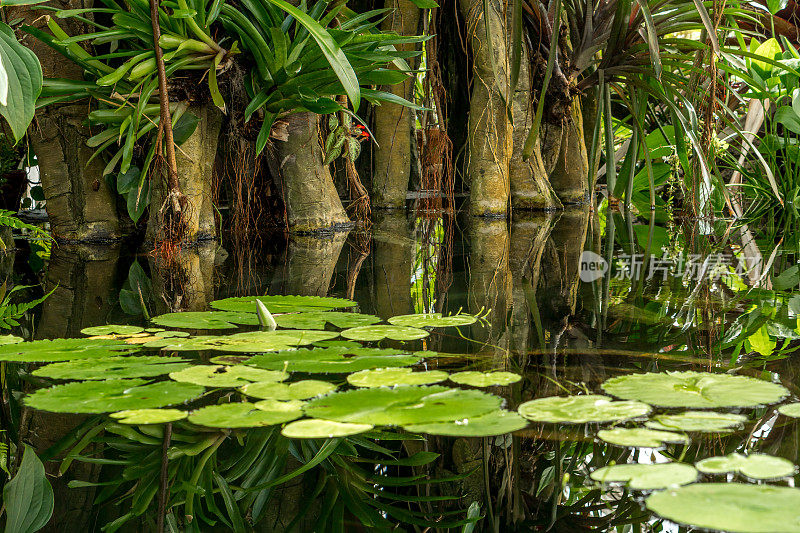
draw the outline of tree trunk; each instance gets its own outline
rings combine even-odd
[[[374,131],[375,139],[379,146],[374,149],[374,171],[372,177],[372,189],[371,206],[378,208],[404,209],[411,171],[412,149],[412,138],[414,127],[414,114],[411,109],[397,104],[385,103],[374,108]],[[385,7],[393,10],[382,24],[383,31],[392,31],[405,36],[417,34],[420,15],[420,9],[410,0],[385,0]],[[382,89],[409,100],[413,99],[414,77],[410,78],[401,84],[382,87]],[[414,44],[395,45],[400,50],[410,51],[414,49]]]
[[[181,146],[176,148],[176,157],[180,189],[187,201],[182,215],[185,223],[184,239],[189,242],[214,239],[217,235],[213,200],[213,171],[222,119],[221,113],[212,104],[191,108],[188,112],[194,113],[200,120],[194,132]],[[166,196],[167,186],[162,176],[153,174],[151,178],[150,216],[147,231],[148,240],[155,240],[165,223],[163,215],[168,208],[164,206]]]
[[[550,175],[550,182],[557,196],[563,204],[584,204],[588,202],[588,172],[589,168],[588,155],[585,140],[580,98],[574,98],[571,107],[571,117],[559,126],[555,125],[554,129],[561,129],[559,154],[554,167]]]
[[[208,305],[214,298],[214,277],[218,246],[212,242],[206,242],[194,247],[185,247],[170,257],[168,263],[163,262],[158,256],[150,257],[149,261],[154,297],[154,309],[150,312],[154,315],[172,312],[187,311],[204,311],[208,309]]]
[[[348,232],[340,232],[333,235],[321,236],[295,236],[288,243],[286,264],[281,288],[270,291],[274,294],[282,294],[312,296],[327,296],[330,290],[337,263],[347,237]]]
[[[490,12],[484,15],[482,0],[459,0],[460,9],[467,22],[467,33],[473,57],[473,85],[469,111],[467,179],[470,185],[470,214],[474,216],[507,216],[510,190],[510,168],[513,144],[512,128],[503,99],[508,87],[508,57],[505,33],[505,11],[499,0],[489,0]],[[488,21],[492,43],[487,42],[486,25]],[[492,64],[498,69],[495,74]]]
[[[88,111],[86,103],[54,105],[38,112],[29,133],[31,146],[38,159],[44,195],[54,237],[62,241],[101,242],[119,239],[123,234],[116,208],[116,193],[109,188],[102,174],[105,164],[98,157],[87,166],[87,161],[95,150],[86,146],[86,140],[92,135],[84,123]],[[35,52],[41,63],[44,77],[83,80],[80,67],[32,36],[26,35],[21,41]],[[33,26],[47,31],[45,18],[41,12],[24,7],[12,10],[8,18],[20,17]],[[59,24],[71,35],[89,32],[89,28],[75,18],[59,19]],[[51,6],[60,9],[72,9],[88,7],[91,3],[78,0],[57,1]]]
[[[395,316],[414,312],[410,289],[412,272],[414,268],[415,248],[414,234],[404,213],[382,213],[375,221],[373,228],[373,242],[372,265],[374,284],[374,313],[384,319]]]
[[[498,350],[497,346],[507,346],[509,339],[503,338],[507,329],[506,325],[507,311],[512,302],[511,288],[511,275],[509,265],[509,254],[510,238],[507,221],[477,219],[470,220],[468,231],[470,252],[469,257],[468,309],[472,313],[491,311],[487,317],[490,327],[479,324],[472,326],[470,339],[485,345],[478,348],[475,352],[487,355],[498,355],[504,350]]]
[[[324,156],[319,138],[318,119],[316,114],[309,112],[291,114],[287,119],[288,140],[284,141],[276,141],[269,156],[269,163],[272,174],[281,183],[283,196],[287,211],[289,230],[295,233],[305,233],[323,230],[336,230],[350,222],[345,212],[337,192],[328,165],[323,164]]]

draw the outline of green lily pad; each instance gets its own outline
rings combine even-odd
[[[641,401],[659,407],[714,408],[727,407],[751,407],[776,403],[788,396],[788,391],[781,385],[749,377],[726,374],[715,374],[703,372],[686,371],[678,372],[635,374],[616,377],[606,381],[602,386],[605,392],[624,399]]]
[[[184,331],[172,330],[165,330],[161,329],[158,331],[154,332],[154,336],[160,338],[183,338],[190,337],[190,333]]]
[[[471,325],[477,321],[477,317],[467,314],[461,314],[448,316],[444,316],[440,313],[431,313],[427,314],[416,314],[402,315],[389,318],[388,322],[393,325],[420,328],[424,328],[429,327],[433,328],[438,327],[461,326]]]
[[[684,435],[672,432],[649,429],[637,428],[615,428],[613,429],[600,430],[597,435],[601,440],[614,445],[627,447],[659,448],[668,443],[677,444],[689,444],[689,438]]]
[[[275,317],[277,325],[283,328],[300,329],[324,329],[327,323],[339,328],[348,328],[372,325],[382,321],[379,317],[372,315],[345,312],[329,311],[314,311],[308,312],[279,315]]]
[[[793,475],[796,471],[795,465],[786,459],[769,455],[756,453],[745,456],[737,453],[732,453],[728,455],[706,458],[696,463],[696,468],[703,473],[712,474],[739,473],[751,479],[766,480],[777,479]]]
[[[689,411],[679,414],[664,414],[655,416],[644,425],[652,429],[671,431],[698,432],[716,432],[727,431],[742,424],[747,421],[747,417],[743,415],[710,411]]]
[[[321,439],[350,436],[362,433],[373,429],[373,425],[367,424],[346,423],[317,419],[304,419],[289,423],[282,429],[281,433],[285,436],[291,438],[306,438]]]
[[[19,343],[24,342],[24,339],[21,337],[13,335],[2,335],[0,338],[0,346],[16,344]]]
[[[134,409],[159,408],[184,403],[199,397],[204,391],[203,387],[198,385],[168,381],[149,384],[143,379],[119,379],[115,380],[75,382],[37,390],[25,399],[25,404],[32,408],[45,411],[65,413],[103,413]]]
[[[112,418],[116,419],[119,423],[126,424],[136,425],[159,424],[173,422],[184,419],[188,416],[188,412],[175,409],[134,409],[116,412],[109,415]]]
[[[301,417],[303,413],[301,408],[294,404],[289,404],[285,406],[274,406],[271,410],[259,408],[251,402],[238,402],[204,407],[189,414],[188,420],[195,424],[208,427],[223,428],[241,428],[270,426],[284,423]]]
[[[441,382],[448,378],[448,373],[441,371],[431,371],[415,372],[409,368],[381,368],[383,369],[366,370],[360,371],[347,376],[347,381],[352,385],[358,387],[389,387],[405,385],[427,385]]]
[[[0,361],[9,362],[55,362],[88,359],[105,358],[135,352],[140,350],[139,346],[129,345],[118,340],[106,339],[90,339],[82,338],[78,339],[41,340],[0,346]]]
[[[337,388],[334,384],[328,382],[316,380],[304,380],[289,384],[285,383],[265,382],[253,383],[245,385],[239,390],[243,393],[254,398],[281,400],[303,400],[327,394],[333,391]]]
[[[244,366],[196,365],[177,372],[170,373],[169,377],[174,380],[180,382],[192,383],[209,387],[224,388],[234,388],[254,382],[276,382],[285,380],[289,377],[287,373]]]
[[[502,386],[509,385],[519,381],[523,378],[518,374],[510,372],[501,371],[489,372],[465,371],[455,373],[450,376],[451,381],[459,384],[477,387]]]
[[[342,337],[353,340],[356,340],[364,342],[388,339],[399,341],[408,341],[421,339],[426,337],[430,334],[422,329],[410,327],[387,325],[373,325],[371,326],[364,326],[347,329],[341,332]]]
[[[144,331],[144,328],[136,326],[126,325],[106,325],[104,326],[100,326],[88,327],[81,330],[82,334],[90,336],[107,335],[132,335],[140,333]]]
[[[307,330],[284,330],[280,331],[261,331],[245,332],[221,336],[203,336],[180,339],[161,339],[149,342],[143,346],[150,348],[161,348],[168,351],[197,351],[212,350],[239,353],[252,353],[290,350],[295,347],[333,338],[338,336],[336,332]]]
[[[153,334],[164,332],[166,331],[165,329],[161,328],[145,328],[145,332]]]
[[[778,412],[783,415],[794,418],[800,418],[800,402],[782,405],[778,408]]]
[[[697,479],[697,470],[691,465],[680,463],[661,463],[657,464],[620,464],[607,466],[594,471],[590,474],[591,479],[604,484],[623,483],[633,489],[640,490],[650,490],[665,489],[670,487],[692,483]]]
[[[211,307],[217,310],[256,313],[255,299],[261,300],[271,313],[285,313],[319,311],[328,311],[333,309],[353,307],[357,305],[355,301],[339,298],[311,296],[253,296],[228,298],[211,302]]]
[[[591,422],[605,422],[620,421],[644,416],[650,413],[651,409],[649,405],[636,401],[613,401],[610,397],[599,395],[582,395],[578,396],[540,398],[523,403],[518,408],[519,414],[528,419],[537,422],[581,424]]]
[[[424,433],[436,435],[459,437],[484,437],[501,435],[514,432],[527,427],[528,422],[514,411],[498,410],[476,417],[452,421],[421,424],[413,424],[402,426],[407,430],[414,433]]]
[[[659,516],[680,524],[690,525],[703,529],[725,531],[731,533],[800,533],[800,489],[787,487],[736,483],[700,483],[651,494],[646,500],[646,507]]]
[[[281,370],[285,369],[291,372],[318,373],[346,373],[369,369],[391,367],[403,367],[415,364],[420,360],[419,356],[404,353],[400,350],[369,348],[360,347],[358,348],[332,348],[300,349],[288,352],[281,352],[258,355],[251,358],[246,364],[266,369]]]
[[[184,312],[169,313],[151,318],[152,323],[166,327],[186,329],[210,330],[213,329],[235,329],[240,325],[260,325],[256,314],[227,311],[190,311]]]
[[[349,349],[362,347],[362,345],[356,341],[344,340],[327,340],[313,343],[313,347],[328,348],[347,348]]]
[[[34,376],[63,380],[99,380],[146,377],[153,377],[166,374],[184,369],[190,366],[184,359],[173,357],[147,356],[131,356],[127,357],[113,357],[94,359],[90,359],[53,363],[37,369],[32,372]]]
[[[252,357],[249,355],[222,355],[210,358],[209,362],[213,364],[230,366],[243,364]]]
[[[502,402],[501,398],[475,390],[463,390],[434,385],[426,387],[411,386],[392,388],[372,388],[351,390],[327,395],[310,401],[305,409],[307,416],[343,422],[379,425],[407,425],[468,419],[498,410]]]

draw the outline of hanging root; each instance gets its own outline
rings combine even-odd
[[[354,163],[349,157],[345,157],[345,166],[350,198],[350,202],[347,208],[353,218],[366,226],[369,226],[371,213],[369,193],[361,181]]]

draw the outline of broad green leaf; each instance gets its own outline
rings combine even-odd
[[[352,385],[358,387],[391,387],[409,385],[428,385],[438,383],[446,380],[448,376],[447,372],[435,370],[429,371],[415,372],[408,368],[381,368],[383,369],[364,370],[348,375],[346,380]]]
[[[144,328],[138,326],[124,325],[108,325],[104,326],[100,326],[88,327],[81,330],[82,334],[90,336],[117,335],[134,335],[143,332]]]
[[[53,363],[34,370],[33,375],[52,379],[67,380],[102,380],[147,377],[153,377],[179,371],[187,368],[191,365],[183,359],[175,357],[149,356],[130,356],[128,357],[114,357],[90,359]]]
[[[471,315],[465,314],[461,314],[449,316],[444,316],[440,313],[431,313],[429,314],[416,314],[396,316],[388,319],[388,322],[393,325],[399,326],[420,328],[433,327],[463,326],[470,325],[476,322],[477,318]]]
[[[424,433],[436,435],[459,437],[484,437],[501,435],[514,432],[527,427],[528,422],[517,413],[503,410],[489,412],[480,416],[445,422],[440,422],[421,424],[410,424],[402,426],[408,431],[415,433]]]
[[[285,313],[309,311],[327,311],[338,308],[345,308],[357,306],[355,301],[340,298],[309,296],[259,296],[237,297],[228,298],[211,302],[211,307],[219,310],[256,313],[255,299],[260,300],[268,309],[272,313]]]
[[[3,487],[3,503],[6,513],[5,533],[32,533],[41,529],[47,524],[53,512],[54,506],[54,495],[53,490],[46,476],[44,467],[31,446],[23,443],[24,449],[22,461],[16,475]]]
[[[755,453],[745,456],[737,453],[733,453],[725,456],[709,457],[696,463],[696,468],[701,472],[708,474],[716,474],[739,473],[751,479],[765,480],[778,479],[794,475],[797,469],[794,463],[786,459],[764,454]]]
[[[53,362],[86,359],[106,358],[139,351],[140,347],[127,344],[120,340],[106,339],[58,339],[56,340],[41,340],[0,346],[0,361],[15,362]]]
[[[510,372],[500,371],[488,372],[464,371],[451,374],[450,377],[451,381],[459,384],[477,387],[502,386],[509,385],[519,381],[523,378],[518,374]]]
[[[660,463],[658,464],[621,464],[606,466],[591,473],[590,478],[603,484],[622,483],[628,485],[631,489],[644,490],[665,489],[671,487],[693,483],[697,478],[697,470],[691,465],[680,463]]]
[[[370,326],[364,326],[347,329],[341,332],[341,336],[348,339],[368,342],[386,339],[401,341],[408,341],[422,339],[430,334],[426,331],[418,328],[389,325],[372,325]]]
[[[40,64],[34,52],[21,44],[17,41],[13,31],[7,24],[0,22],[0,69],[3,73],[0,77],[0,113],[7,121],[11,129],[14,139],[18,142],[25,134],[27,128],[34,116],[36,101],[42,89],[43,78]]]
[[[304,400],[324,395],[336,390],[336,385],[328,382],[316,380],[303,380],[293,383],[287,383],[265,382],[252,383],[242,386],[240,390],[245,395],[261,399],[282,400]]]
[[[747,417],[743,415],[710,411],[687,411],[687,412],[676,414],[662,414],[654,417],[646,423],[647,427],[654,429],[669,431],[700,432],[721,432],[728,431],[742,424],[747,421]]]
[[[286,425],[281,432],[284,436],[291,438],[300,438],[323,439],[338,437],[345,437],[363,433],[372,429],[374,427],[369,424],[363,424],[345,423],[326,420],[314,419],[305,419],[292,422]]]
[[[238,402],[204,407],[190,413],[189,421],[198,425],[219,428],[240,428],[269,426],[284,423],[301,417],[303,412],[298,402],[275,402],[261,405],[267,409],[258,408],[257,404],[246,402]]]
[[[303,349],[259,355],[248,360],[245,364],[273,370],[284,370],[294,372],[319,373],[346,373],[369,369],[391,367],[401,367],[413,365],[420,360],[421,356],[405,353],[400,350],[357,347],[353,348],[336,346],[329,348]]]
[[[380,318],[373,315],[354,313],[331,311],[313,311],[280,315],[275,318],[277,325],[284,328],[301,329],[324,329],[326,324],[329,323],[338,328],[348,328],[367,325],[371,325],[380,322]]]
[[[672,432],[640,428],[615,428],[613,429],[599,430],[597,437],[605,442],[619,446],[628,447],[660,448],[669,443],[689,445],[689,438],[684,435]]]
[[[199,329],[203,330],[212,329],[234,329],[238,327],[237,325],[259,325],[258,319],[255,314],[229,311],[205,311],[195,312],[190,311],[186,312],[180,312],[170,313],[158,316],[152,318],[152,323],[160,326],[187,329]]]
[[[122,424],[138,425],[155,424],[160,424],[178,421],[184,419],[188,416],[188,412],[175,409],[132,409],[111,413],[109,416]]]
[[[234,388],[254,382],[276,382],[285,380],[289,377],[287,373],[278,371],[266,370],[241,365],[235,366],[207,365],[197,365],[170,373],[169,378],[175,381],[188,383],[217,388]]]
[[[526,402],[520,405],[518,409],[519,414],[528,419],[536,422],[581,424],[591,422],[605,422],[620,421],[644,416],[650,413],[651,409],[649,405],[636,401],[613,401],[610,397],[599,395],[578,395],[580,396],[550,397],[540,398]]]

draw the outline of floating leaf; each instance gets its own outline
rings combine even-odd
[[[16,344],[24,341],[23,337],[19,337],[14,335],[2,335],[0,338],[0,346]]]
[[[388,322],[393,325],[420,328],[432,327],[431,328],[439,327],[460,326],[471,325],[477,321],[477,317],[467,314],[460,314],[448,316],[444,316],[440,313],[431,313],[427,314],[416,314],[402,315],[389,318]]]
[[[242,393],[255,398],[280,400],[303,400],[323,395],[336,390],[337,386],[329,382],[314,380],[303,380],[291,384],[270,382],[256,383],[252,383],[244,386],[240,389]]]
[[[708,474],[740,473],[745,476],[752,479],[765,480],[777,479],[793,475],[796,471],[795,465],[786,459],[769,455],[756,453],[745,456],[737,453],[732,453],[728,455],[706,458],[696,463],[696,468],[701,472]]]
[[[250,402],[239,402],[217,405],[207,406],[190,413],[189,421],[195,424],[208,427],[223,428],[240,428],[269,426],[279,424],[300,418],[303,413],[301,408],[293,403],[288,403],[284,406],[275,404],[271,410],[262,409]]]
[[[179,371],[170,373],[169,377],[174,380],[180,382],[192,383],[209,387],[224,388],[235,388],[253,382],[276,382],[285,380],[289,377],[287,373],[278,371],[267,370],[245,366],[197,365]]]
[[[281,433],[285,436],[291,438],[310,438],[319,439],[352,436],[358,434],[371,430],[373,426],[369,424],[364,424],[346,423],[316,419],[304,419],[289,423],[282,429]]]
[[[353,307],[357,305],[355,301],[338,298],[311,296],[253,296],[228,298],[211,302],[211,307],[217,310],[256,313],[255,299],[260,300],[268,309],[272,313],[283,313],[317,311],[328,311],[333,309]]]
[[[248,355],[222,355],[220,356],[212,357],[209,361],[210,363],[218,365],[237,365],[242,364],[252,357]]]
[[[430,334],[426,331],[418,328],[390,325],[373,325],[347,329],[341,332],[342,336],[348,339],[365,342],[370,341],[378,341],[384,339],[389,339],[399,341],[408,341],[422,339]]]
[[[519,381],[522,379],[520,375],[515,373],[502,371],[489,372],[465,371],[455,373],[450,376],[451,381],[459,384],[477,387],[502,386],[511,384]]]
[[[81,330],[82,334],[90,336],[105,335],[133,335],[145,331],[144,328],[138,326],[124,325],[107,325],[101,326],[88,327]]]
[[[347,376],[347,381],[352,385],[358,387],[376,387],[408,385],[427,385],[441,382],[448,378],[447,372],[439,371],[433,371],[415,372],[409,368],[381,368],[383,369],[366,370],[360,371]]]
[[[355,348],[360,348],[363,346],[361,344],[355,341],[347,340],[327,340],[313,343],[313,346],[323,348],[346,348],[350,349]]]
[[[689,439],[687,436],[672,432],[649,429],[637,428],[615,428],[613,429],[600,430],[597,435],[602,441],[619,446],[630,447],[659,448],[668,443],[681,444],[689,444]]]
[[[738,483],[700,483],[652,494],[646,500],[647,508],[661,517],[680,524],[688,524],[702,529],[717,530],[733,533],[749,533],[800,532],[800,522],[797,517],[800,507],[800,489],[766,485],[757,485]]]
[[[32,372],[34,376],[64,380],[99,380],[146,377],[153,377],[182,370],[190,366],[184,359],[173,357],[149,356],[131,356],[129,357],[113,357],[53,363],[37,369]]]
[[[714,408],[725,407],[750,407],[775,403],[786,397],[789,393],[783,386],[749,377],[726,374],[715,374],[702,372],[686,371],[682,372],[652,373],[624,375],[607,380],[602,386],[605,392],[624,399],[637,400],[656,406],[661,407]]]
[[[462,390],[433,385],[428,387],[411,386],[392,388],[373,388],[352,390],[327,395],[310,401],[305,409],[307,416],[337,421],[379,425],[403,425],[460,420],[476,417],[499,409],[502,402],[501,398],[475,390]]]
[[[31,533],[42,529],[49,521],[54,509],[54,493],[45,473],[44,467],[31,446],[24,444],[24,450],[21,464],[15,476],[3,488],[3,505],[6,511],[5,533]]]
[[[523,403],[518,408],[519,414],[528,419],[537,422],[581,424],[591,422],[603,422],[620,421],[639,417],[649,414],[651,407],[638,401],[612,401],[610,397],[599,395],[581,395],[579,396],[555,397],[540,398]]]
[[[411,432],[456,437],[483,437],[501,435],[524,429],[529,423],[517,413],[504,410],[498,410],[476,417],[444,422],[405,425],[404,429]]]
[[[165,338],[183,338],[190,337],[190,334],[188,332],[171,330],[161,330],[154,332],[154,337]]]
[[[147,343],[144,347],[160,348],[170,351],[194,351],[213,350],[240,353],[251,353],[290,350],[297,346],[309,344],[323,340],[327,340],[338,336],[336,332],[308,330],[284,330],[282,331],[260,331],[246,332],[223,336],[203,336],[178,339],[161,339]]]
[[[796,402],[798,403],[794,403],[783,405],[778,408],[778,412],[783,415],[794,418],[800,418],[800,402]]]
[[[692,483],[697,479],[697,471],[693,466],[682,463],[661,463],[657,464],[620,464],[607,466],[594,471],[590,474],[591,479],[601,483],[626,483],[631,489],[644,490],[654,490]]]
[[[126,344],[120,340],[100,339],[59,339],[55,340],[41,340],[0,346],[0,361],[13,362],[53,362],[83,359],[92,359],[115,356],[138,351],[139,347]]]
[[[151,318],[153,323],[162,326],[175,328],[204,330],[219,329],[234,329],[241,325],[259,325],[258,317],[254,314],[241,312],[223,311],[210,311],[190,312],[183,312],[169,313]]]
[[[680,414],[664,414],[655,416],[652,420],[646,422],[646,426],[654,429],[671,431],[698,432],[714,432],[725,431],[738,426],[747,421],[747,417],[743,415],[717,412],[711,411],[688,411]]]
[[[301,349],[289,352],[279,352],[254,356],[246,364],[266,369],[281,370],[285,369],[291,372],[320,373],[345,373],[376,368],[409,366],[418,362],[420,357],[405,353],[399,350],[370,348],[358,347],[360,348],[331,348]]]
[[[76,382],[38,390],[26,397],[25,404],[32,408],[46,411],[66,413],[102,413],[133,409],[156,408],[184,403],[199,397],[204,391],[204,387],[191,384],[168,381],[150,384],[141,379],[120,379],[116,380]]]
[[[175,409],[133,409],[110,413],[110,417],[116,419],[119,423],[135,425],[160,424],[178,421],[186,418],[188,414],[187,412]]]
[[[382,320],[378,316],[354,313],[331,311],[316,311],[314,312],[308,312],[280,315],[275,318],[277,325],[284,328],[299,329],[324,329],[326,324],[329,323],[338,328],[349,328],[361,326],[366,326],[378,323]]]

